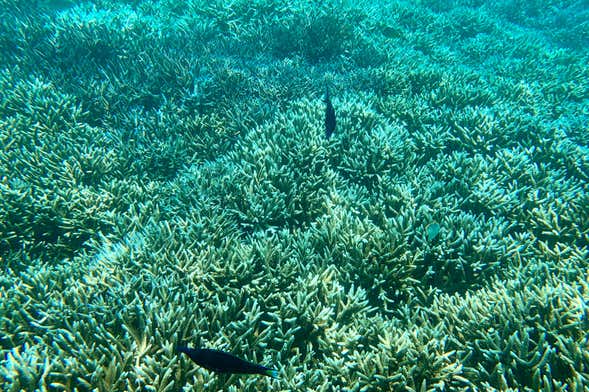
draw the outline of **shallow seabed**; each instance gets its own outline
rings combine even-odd
[[[589,218],[589,8],[586,1],[451,0],[366,2],[356,1],[97,1],[93,2],[0,0],[0,385],[5,391],[460,391],[589,391],[589,297],[588,268]],[[173,351],[178,343],[224,350],[279,370],[279,379],[256,376],[221,376],[201,368]],[[334,135],[326,140],[324,126],[326,86],[330,91],[338,122]]]

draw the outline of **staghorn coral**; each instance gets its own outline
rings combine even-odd
[[[588,227],[586,104],[589,80],[578,40],[562,41],[585,27],[579,24],[566,33],[555,20],[576,6],[553,2],[554,18],[527,4],[510,1],[487,6],[479,1],[367,4],[265,1],[204,4],[200,1],[95,2],[51,7],[0,0],[0,75],[0,378],[3,390],[227,390],[231,391],[304,390],[586,390],[589,384],[587,283]],[[280,370],[279,380],[215,375],[173,354],[178,343],[224,349]],[[338,130],[329,141],[323,140],[321,93],[329,82],[338,117]],[[427,237],[427,227],[434,222],[441,228],[436,238]],[[554,41],[538,37],[541,31],[555,32]]]
[[[0,187],[2,194],[0,251],[9,260],[12,253],[24,249],[26,253],[34,256],[45,250],[64,257],[71,254],[96,231],[107,230],[110,225],[109,218],[99,215],[117,208],[118,202],[109,193],[96,191],[96,184],[117,176],[118,159],[101,130],[87,126],[84,122],[85,114],[73,97],[59,93],[51,83],[35,80],[13,83],[5,72],[4,88],[12,87],[11,93],[3,98],[2,137],[3,151],[0,162],[4,174]]]

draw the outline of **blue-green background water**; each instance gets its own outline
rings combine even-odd
[[[589,390],[588,299],[589,181],[589,4],[585,1],[254,1],[0,1],[0,384],[3,390],[271,391]],[[173,351],[179,343],[224,350],[280,371],[276,380],[260,376],[223,376],[201,368]],[[324,126],[326,86],[330,91],[338,122],[334,135],[326,140]]]

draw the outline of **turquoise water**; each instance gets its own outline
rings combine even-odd
[[[589,236],[589,6],[586,1],[297,1],[35,1],[0,0],[0,384],[5,391],[396,391],[589,390],[588,250]],[[278,378],[218,374],[200,367],[174,351],[177,344],[222,350],[277,370]],[[325,138],[326,87],[337,119],[333,136]]]

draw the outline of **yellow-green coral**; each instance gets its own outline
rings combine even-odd
[[[277,390],[363,391],[506,390],[586,390],[589,386],[588,322],[589,168],[586,122],[589,76],[577,32],[583,32],[583,23],[564,30],[554,18],[584,11],[567,2],[541,8],[519,2],[382,2],[288,2],[270,0],[225,2],[177,1],[118,2],[113,0],[63,6],[0,0],[0,334],[0,384],[4,390],[262,391]],[[174,354],[178,343],[221,349],[279,370],[279,379],[217,375]],[[323,134],[324,90],[329,85],[339,125],[329,141]],[[431,239],[426,228],[437,221],[440,233]]]

